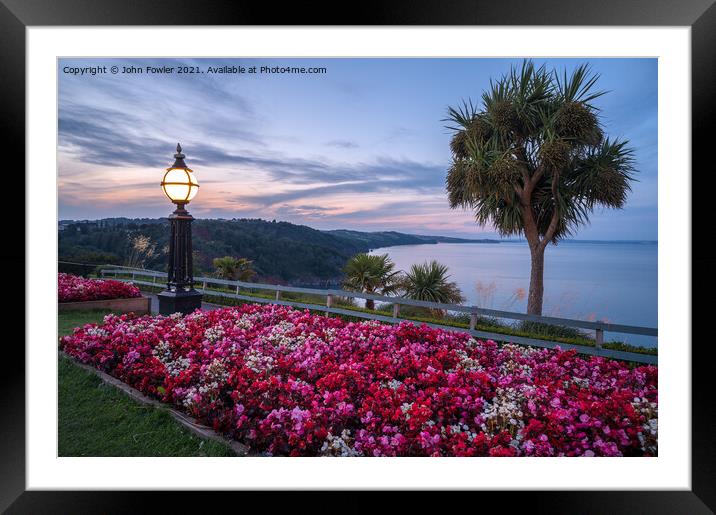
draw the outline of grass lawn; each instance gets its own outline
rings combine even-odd
[[[199,438],[175,421],[166,411],[138,403],[119,390],[102,382],[97,376],[77,366],[69,359],[62,357],[59,361],[58,379],[59,387],[58,426],[59,456],[233,456],[230,448],[215,441]],[[64,312],[59,314],[58,323],[60,335],[70,334],[75,326],[101,321],[106,311],[88,312]]]
[[[596,343],[584,330],[539,323],[525,322],[521,324],[511,325],[489,317],[478,317],[476,329],[497,334],[526,337],[562,343],[594,347]],[[419,323],[423,322],[465,329],[469,328],[469,316],[465,314],[453,314],[437,319],[424,310],[407,306],[402,306],[400,319]],[[215,287],[205,289],[203,301],[219,305],[232,306],[246,304],[252,302],[244,300],[212,295],[212,291],[228,293],[235,293],[236,289]],[[608,341],[603,344],[604,349],[609,349],[657,356],[658,350],[654,348],[638,346],[618,341]],[[360,312],[375,313],[392,317],[392,304],[381,304],[373,311],[348,303],[339,298],[334,300],[334,307]],[[319,295],[284,292],[281,296],[281,300],[321,305],[325,303],[325,297]],[[253,291],[242,289],[240,294],[257,298],[274,300],[275,292]],[[164,287],[142,284],[136,284],[143,292],[154,293],[161,291]],[[353,321],[364,321],[364,318],[339,314],[334,316]],[[311,309],[312,313],[323,314],[322,309]],[[117,278],[130,279],[131,275],[121,276]]]

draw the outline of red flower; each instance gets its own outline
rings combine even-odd
[[[405,323],[393,326],[373,322],[353,323],[274,305],[247,305],[180,317],[108,315],[101,325],[86,325],[60,341],[64,352],[109,373],[150,396],[175,405],[223,433],[271,455],[414,456],[657,456],[658,369],[650,366],[634,367],[601,358],[583,358],[574,352],[520,347],[473,340],[469,335]]]
[[[87,279],[69,274],[58,273],[58,302],[80,302],[98,300],[105,300],[129,298],[141,297],[141,292],[137,287],[129,283],[113,280]]]

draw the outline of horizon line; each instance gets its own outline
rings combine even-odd
[[[518,242],[526,241],[524,237],[510,237],[490,236],[480,237],[452,236],[436,234],[421,234],[409,232],[403,232],[396,230],[387,230],[369,231],[358,229],[343,228],[339,229],[318,229],[305,224],[299,224],[285,220],[257,218],[239,218],[235,217],[231,218],[224,218],[220,217],[212,218],[196,218],[196,220],[212,220],[225,221],[248,220],[257,220],[266,222],[287,223],[292,225],[308,227],[321,232],[340,231],[351,231],[365,233],[380,233],[391,232],[408,235],[430,237],[439,237],[469,240],[513,241]],[[658,243],[658,239],[586,239],[582,240],[575,238],[559,240],[563,242],[581,242],[585,243],[592,242],[633,243],[639,242],[646,243]],[[58,224],[65,222],[96,222],[104,220],[114,220],[118,219],[133,220],[161,220],[168,219],[168,217],[145,217],[131,218],[123,216],[115,216],[92,219],[58,219]]]

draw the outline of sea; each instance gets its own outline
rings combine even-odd
[[[545,257],[543,315],[592,321],[601,320],[619,324],[658,327],[658,243],[653,241],[643,242],[566,241],[547,247]],[[525,313],[530,270],[530,252],[525,241],[501,241],[497,243],[444,243],[387,247],[371,250],[372,254],[388,254],[400,270],[408,270],[412,264],[435,259],[449,268],[451,280],[457,283],[467,300],[466,304],[493,309]],[[614,340],[649,347],[657,345],[656,337],[627,334],[605,333],[605,341]]]

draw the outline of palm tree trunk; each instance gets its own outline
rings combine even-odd
[[[542,315],[544,285],[543,281],[544,269],[544,255],[545,247],[539,244],[535,245],[530,244],[531,260],[531,267],[530,282],[528,296],[527,314],[538,315]]]

